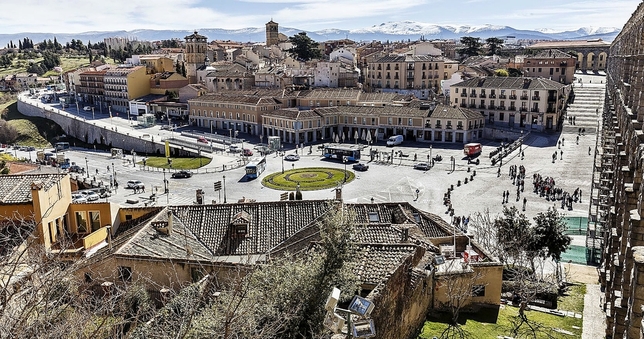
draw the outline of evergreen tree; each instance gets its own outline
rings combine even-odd
[[[465,58],[467,57],[480,55],[482,43],[480,42],[480,38],[466,36],[460,39],[461,44],[465,45],[465,47],[458,50],[459,53]]]
[[[317,43],[307,36],[306,32],[301,32],[289,38],[289,42],[293,44],[292,48],[287,51],[293,54],[296,58],[300,60],[307,61],[312,59],[321,58],[322,54],[318,47]]]
[[[493,55],[497,54],[498,49],[500,48],[504,41],[501,39],[495,37],[491,37],[485,40],[487,45],[488,45],[488,55]]]
[[[19,40],[19,45],[18,49],[21,50],[23,49],[22,41]]]

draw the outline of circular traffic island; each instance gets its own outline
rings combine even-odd
[[[268,175],[262,180],[262,184],[267,187],[278,190],[291,191],[296,191],[298,184],[301,191],[309,191],[333,188],[345,182],[345,175],[347,184],[355,179],[355,174],[350,171],[345,171],[341,169],[316,167],[312,168],[301,168],[284,171],[284,173],[278,172]]]

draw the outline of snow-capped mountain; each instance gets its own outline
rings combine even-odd
[[[332,28],[316,31],[308,31],[286,27],[280,27],[279,31],[287,36],[291,36],[300,32],[305,31],[313,40],[320,41],[348,38],[357,41],[385,41],[416,40],[422,37],[426,39],[459,39],[464,36],[472,36],[481,38],[513,36],[518,39],[563,40],[601,39],[611,42],[620,31],[617,27],[584,27],[570,31],[557,31],[545,28],[532,30],[520,30],[508,26],[488,25],[439,25],[428,23],[409,21],[383,23],[360,29],[345,30]],[[15,44],[25,37],[29,37],[35,44],[54,37],[61,43],[65,43],[74,39],[79,39],[85,43],[89,41],[94,43],[109,37],[127,37],[140,40],[155,41],[174,38],[181,39],[191,34],[193,30],[156,30],[141,29],[129,31],[116,31],[72,33],[32,33],[0,34],[0,46],[6,46],[11,40]],[[199,33],[205,36],[210,40],[229,40],[245,42],[263,42],[265,38],[265,27],[249,27],[241,29],[205,28],[197,29]]]

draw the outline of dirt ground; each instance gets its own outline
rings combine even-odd
[[[597,267],[577,264],[566,263],[562,265],[565,269],[566,275],[571,282],[576,282],[588,284],[599,284],[599,279],[597,269]]]
[[[31,164],[19,162],[12,162],[8,164],[10,170],[9,174],[19,174],[39,169],[37,164]]]

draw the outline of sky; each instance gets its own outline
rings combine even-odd
[[[83,32],[146,29],[174,29],[187,30],[207,28],[237,29],[251,27],[263,27],[271,18],[281,26],[311,31],[333,28],[340,29],[360,29],[391,21],[413,21],[443,25],[470,25],[475,26],[488,24],[512,27],[516,29],[551,29],[556,31],[575,30],[581,27],[613,27],[622,28],[641,1],[635,0],[542,0],[535,1],[517,0],[107,0],[0,0],[0,33],[19,33],[26,32],[49,33],[78,33]]]

